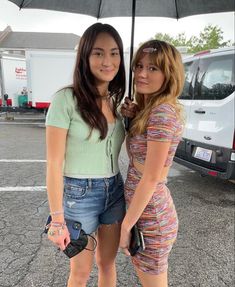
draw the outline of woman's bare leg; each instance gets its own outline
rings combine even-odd
[[[90,275],[90,273],[92,269],[94,257],[94,251],[84,250],[83,251],[74,257],[70,259],[70,273],[67,287],[86,287],[86,285]],[[89,242],[86,248],[93,249],[93,243],[91,239],[89,239]]]
[[[96,260],[98,267],[98,287],[116,287],[116,271],[115,260],[119,244],[120,234],[120,223],[110,225],[101,225],[98,230],[98,243],[96,255]]]
[[[167,271],[158,275],[152,275],[145,272],[140,271],[139,269],[135,268],[136,272],[143,287],[167,287],[168,285],[168,280]]]

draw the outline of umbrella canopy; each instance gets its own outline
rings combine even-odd
[[[234,11],[234,0],[223,0],[225,1],[217,0],[84,0],[19,0],[8,0],[14,3],[21,8],[32,8],[52,10],[76,13],[89,15],[97,18],[114,17],[119,17],[132,16],[133,11],[132,8],[132,2],[136,2],[135,16],[158,17],[168,17],[177,19],[188,16],[199,14],[213,13]]]
[[[135,17],[168,17],[177,19],[198,14],[225,12],[234,11],[234,0],[155,0],[48,0],[8,0],[16,5],[21,9],[40,9],[60,11],[83,14],[98,18],[117,17],[122,17],[131,16],[132,18],[131,40],[130,49],[130,64],[132,59],[133,53],[134,33]],[[130,98],[131,93],[132,77],[132,73],[130,69],[129,76],[129,88],[128,93]]]

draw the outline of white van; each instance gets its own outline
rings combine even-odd
[[[181,103],[184,105],[186,114],[186,124],[183,138],[178,147],[174,160],[183,165],[199,172],[204,175],[209,175],[225,179],[235,179],[235,119],[234,114],[235,104],[234,47],[225,48],[201,52],[184,60],[185,72],[185,84],[184,89],[180,98]]]

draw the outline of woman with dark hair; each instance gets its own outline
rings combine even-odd
[[[133,63],[136,109],[136,115],[132,121],[127,141],[127,149],[130,157],[130,161],[125,188],[125,197],[128,208],[124,219],[122,223],[120,245],[126,255],[130,255],[128,249],[130,238],[130,230],[137,223],[138,228],[143,234],[145,249],[138,252],[131,258],[143,287],[167,287],[167,277],[168,257],[174,242],[177,236],[178,222],[176,211],[170,192],[166,185],[167,177],[175,152],[183,131],[183,118],[182,107],[178,100],[184,86],[184,70],[180,53],[171,45],[162,41],[152,40],[143,44],[136,53]],[[121,109],[125,116],[125,107],[128,108],[129,102],[128,99]]]
[[[95,254],[99,272],[98,287],[116,287],[116,278],[115,259],[119,243],[120,226],[125,213],[124,186],[119,170],[118,161],[119,152],[125,136],[125,131],[117,109],[124,95],[125,89],[125,74],[122,41],[117,31],[111,26],[107,24],[96,23],[88,28],[80,39],[72,85],[62,89],[55,94],[48,112],[46,122],[47,156],[47,186],[50,211],[52,221],[48,233],[48,238],[63,251],[71,240],[65,222],[65,218],[80,222],[85,233],[95,235],[98,243]],[[83,249],[82,252],[70,259],[70,274],[67,287],[73,287],[86,286],[92,268],[94,252]],[[93,249],[93,241],[89,240],[87,248]]]

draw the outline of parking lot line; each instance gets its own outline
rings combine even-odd
[[[32,159],[0,159],[0,162],[18,162],[22,163],[37,162],[46,162],[46,160]]]
[[[5,187],[0,187],[0,192],[7,191],[44,191],[46,190],[46,186],[11,186],[13,187],[9,186],[3,186]]]
[[[36,125],[45,126],[45,123],[41,122],[0,122],[0,125]]]

